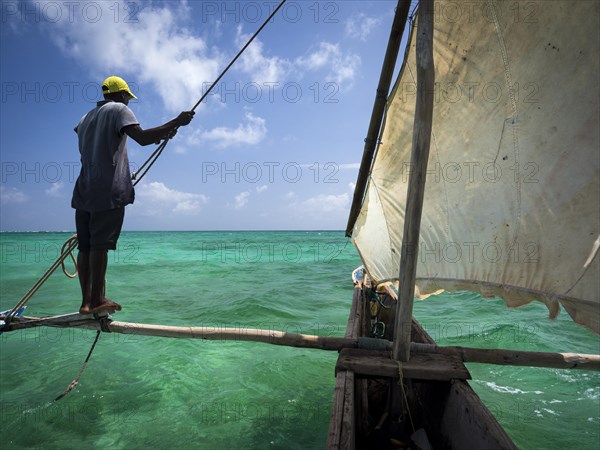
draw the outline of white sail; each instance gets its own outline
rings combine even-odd
[[[476,291],[485,296],[501,296],[511,307],[537,300],[545,302],[554,318],[561,303],[575,321],[600,333],[600,262],[597,254],[600,231],[600,142],[599,135],[600,3],[595,1],[489,1],[480,2],[466,1],[436,1],[434,25],[435,86],[432,140],[425,193],[418,259],[417,284],[422,294],[439,289]],[[368,271],[375,280],[398,279],[416,96],[415,43],[417,34],[413,28],[406,61],[389,100],[381,140],[371,172],[363,206],[351,235]]]

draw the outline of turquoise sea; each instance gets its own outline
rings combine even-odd
[[[334,383],[335,352],[278,347],[267,344],[170,339],[104,333],[76,389],[56,404],[51,401],[74,380],[96,333],[71,329],[35,328],[0,336],[0,428],[2,449],[30,448],[95,449],[318,449],[325,448]],[[107,296],[123,304],[123,310],[114,316],[115,320],[172,325],[267,328],[310,334],[343,336],[352,298],[351,271],[361,263],[355,250],[341,232],[321,232],[124,232],[117,250],[108,257]],[[600,375],[595,372],[479,365],[470,364],[473,387],[521,449],[600,449]],[[556,321],[548,321],[545,305],[535,304],[509,311],[500,299],[484,299],[468,292],[442,295],[415,303],[415,315],[439,344],[590,353],[600,353],[599,336],[572,323],[563,310]],[[11,308],[55,259],[69,233],[1,233],[0,309]],[[80,301],[79,283],[57,272],[28,304],[27,315],[55,315],[77,311]]]

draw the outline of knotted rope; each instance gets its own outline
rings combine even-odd
[[[73,252],[77,245],[77,236],[73,235],[63,244],[60,255],[56,260],[44,274],[29,290],[10,311],[4,320],[6,324],[9,324],[12,320],[17,312],[28,302],[60,265],[65,275],[70,278],[75,278],[78,274],[76,258],[74,257]],[[65,260],[70,256],[74,264],[75,269],[73,273],[68,272],[66,267]]]

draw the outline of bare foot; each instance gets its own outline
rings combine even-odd
[[[79,313],[82,314],[91,314],[92,310],[92,309],[91,305],[87,304],[82,304],[82,305],[79,310]]]
[[[112,306],[116,311],[121,311],[122,309],[121,305],[107,298],[103,298],[102,303],[103,304],[108,304]]]
[[[103,311],[107,311],[111,312],[118,311],[122,310],[122,307],[117,303],[107,299],[105,299],[101,304],[91,309],[91,312],[95,314]]]

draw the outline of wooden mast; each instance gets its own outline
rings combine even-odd
[[[433,0],[421,0],[419,4],[416,48],[417,80],[417,92],[416,107],[413,131],[413,144],[410,167],[401,255],[399,282],[399,302],[394,329],[394,339],[393,356],[395,360],[408,361],[410,356],[412,314],[421,218],[431,135],[435,77],[433,55]]]

